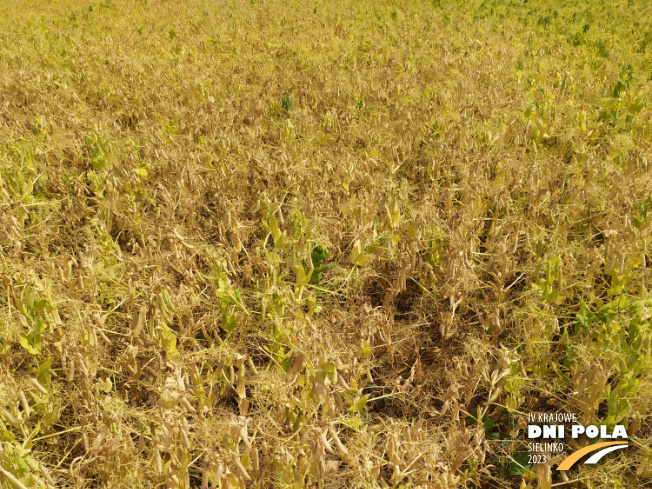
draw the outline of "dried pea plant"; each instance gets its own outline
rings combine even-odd
[[[271,0],[5,1],[0,20],[0,488],[457,488],[644,487],[652,478],[651,369],[652,122],[648,105],[652,80],[652,8],[646,0],[407,1],[307,2]],[[533,466],[523,460],[525,415],[538,412],[576,412],[584,424],[627,424],[631,446],[598,466],[583,465],[565,474],[552,470],[559,459]]]

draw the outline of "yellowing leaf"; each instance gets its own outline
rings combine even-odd
[[[363,409],[366,404],[366,403],[370,396],[371,395],[367,394],[363,396],[351,406],[348,410],[351,413],[355,413]]]
[[[400,220],[400,211],[398,203],[398,199],[395,198],[392,203],[387,209],[391,225],[395,228],[399,226]]]
[[[99,386],[100,391],[107,393],[111,391],[112,389],[112,384],[111,380],[108,376]]]
[[[371,355],[372,351],[372,348],[365,340],[361,341],[360,350],[360,355],[361,359],[363,359],[367,358]]]
[[[228,333],[232,332],[236,326],[236,318],[235,314],[229,313],[225,311],[222,314],[222,328]]]
[[[351,256],[351,262],[355,265],[363,267],[367,262],[367,258],[363,250],[360,240],[357,240],[354,245]]]
[[[302,265],[296,263],[292,268],[296,276],[297,285],[301,286],[306,284],[309,282],[313,272],[311,269],[306,275],[306,273]]]
[[[27,338],[23,336],[19,336],[19,342],[30,354],[34,355],[38,353],[32,346]]]

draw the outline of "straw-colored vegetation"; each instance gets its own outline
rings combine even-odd
[[[651,389],[652,119],[648,106],[652,85],[652,5],[648,0],[471,1],[119,0],[7,0],[0,11],[0,487],[222,488],[539,487],[643,487],[652,477]],[[532,467],[524,456],[525,414],[532,412],[577,412],[582,423],[627,424],[631,445],[597,466],[580,465],[564,475],[552,470],[564,455]]]

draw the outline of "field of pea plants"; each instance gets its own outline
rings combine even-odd
[[[102,0],[7,0],[0,3],[0,488],[342,489],[491,488],[639,488],[652,486],[652,5],[649,0]],[[565,472],[555,469],[569,454],[599,439],[565,437],[563,451],[532,459],[526,426],[530,413],[574,413],[582,425],[626,428],[628,446],[593,464],[579,463]]]

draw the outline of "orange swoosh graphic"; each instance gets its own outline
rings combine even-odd
[[[618,442],[605,442],[587,446],[575,452],[568,457],[558,466],[556,470],[567,470],[571,468],[577,461],[585,455],[589,453],[600,449],[608,446],[617,445],[627,445],[627,443],[623,441]]]

